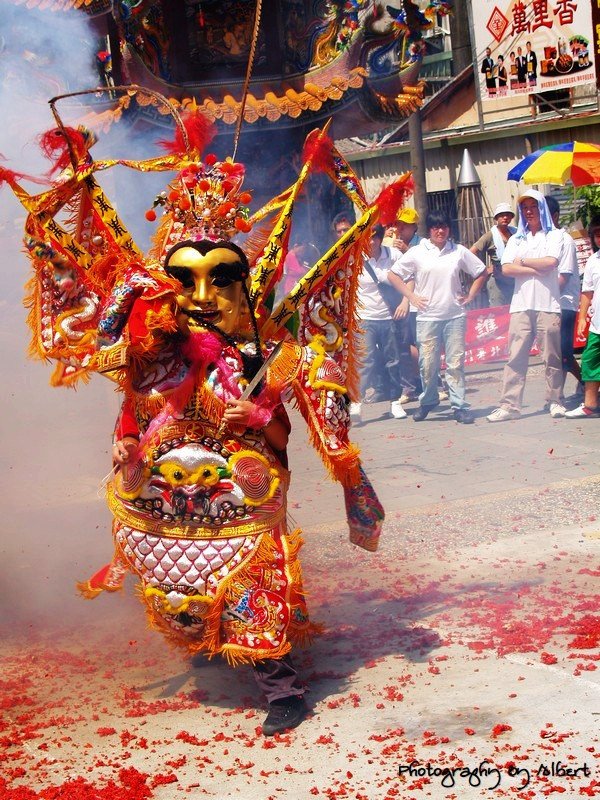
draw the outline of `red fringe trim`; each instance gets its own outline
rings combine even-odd
[[[71,161],[68,143],[70,142],[75,155],[78,160],[86,153],[85,138],[82,132],[68,126],[65,130],[68,137],[68,141],[63,132],[57,128],[53,129],[41,134],[38,141],[43,154],[49,159],[54,162],[49,174],[50,175],[59,170],[63,170],[70,165]]]
[[[319,129],[315,129],[310,133],[305,141],[302,158],[304,164],[310,162],[312,172],[326,172],[331,173],[334,169],[334,158],[333,154],[334,146],[333,141]]]
[[[401,178],[389,185],[383,188],[373,205],[377,206],[379,210],[379,221],[384,227],[390,224],[396,220],[399,210],[414,191],[414,184],[411,173],[405,173]]]
[[[201,154],[206,146],[212,141],[216,133],[216,128],[211,121],[198,110],[194,112],[189,112],[182,114],[181,119],[188,137],[190,148]],[[181,131],[177,128],[173,140],[160,140],[156,143],[165,150],[165,152],[176,155],[186,152],[186,146]]]

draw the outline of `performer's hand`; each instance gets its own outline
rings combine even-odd
[[[127,436],[121,440],[117,440],[113,446],[112,451],[113,461],[120,466],[122,466],[129,463],[131,455],[138,447],[138,440],[132,437]]]
[[[393,247],[397,249],[404,254],[408,251],[409,247],[402,239],[396,238],[393,241]]]
[[[240,425],[244,427],[248,427],[249,420],[252,413],[255,408],[255,404],[247,400],[242,401],[237,399],[230,399],[223,414],[223,420],[230,424]]]

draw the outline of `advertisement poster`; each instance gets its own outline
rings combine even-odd
[[[477,58],[477,69],[482,101],[487,101],[572,87],[588,83],[593,90],[596,81],[594,40],[591,3],[587,0],[479,0],[471,3]]]

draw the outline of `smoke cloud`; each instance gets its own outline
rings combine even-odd
[[[99,492],[100,479],[110,470],[110,436],[119,401],[107,379],[96,378],[76,391],[49,387],[52,365],[26,360],[30,336],[22,303],[24,285],[30,274],[29,262],[23,251],[22,234],[26,213],[7,186],[0,191],[0,232],[3,248],[0,339],[4,393],[0,423],[4,450],[0,550],[0,608],[3,620],[14,629],[45,624],[55,619],[65,623],[91,613],[89,607],[75,598],[75,581],[86,578],[111,558],[110,518]],[[36,11],[4,2],[1,7],[4,31],[11,31],[0,42],[0,151],[3,167],[39,176],[51,166],[37,151],[36,136],[55,125],[47,100],[60,93],[96,87],[98,79],[94,64],[97,41],[84,14]],[[32,193],[40,192],[40,187],[23,180],[23,186]]]

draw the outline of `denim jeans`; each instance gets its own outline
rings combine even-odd
[[[394,320],[394,326],[397,342],[399,365],[399,381],[403,392],[412,395],[420,394],[421,390],[419,374],[411,354],[411,346],[415,341],[411,327],[411,321],[408,315],[398,320]]]
[[[445,375],[452,409],[466,408],[469,404],[465,400],[464,362],[465,350],[466,316],[460,316],[449,320],[427,321],[417,319],[417,339],[421,380],[423,387],[419,400],[421,406],[430,407],[434,406],[439,402],[438,387],[438,375],[440,367],[440,359],[442,344],[445,353],[446,367]]]
[[[360,387],[362,397],[368,387],[377,387],[382,385],[388,399],[395,400],[399,398],[402,392],[400,380],[399,355],[393,320],[363,320],[361,324],[363,331],[363,351],[360,361]]]

